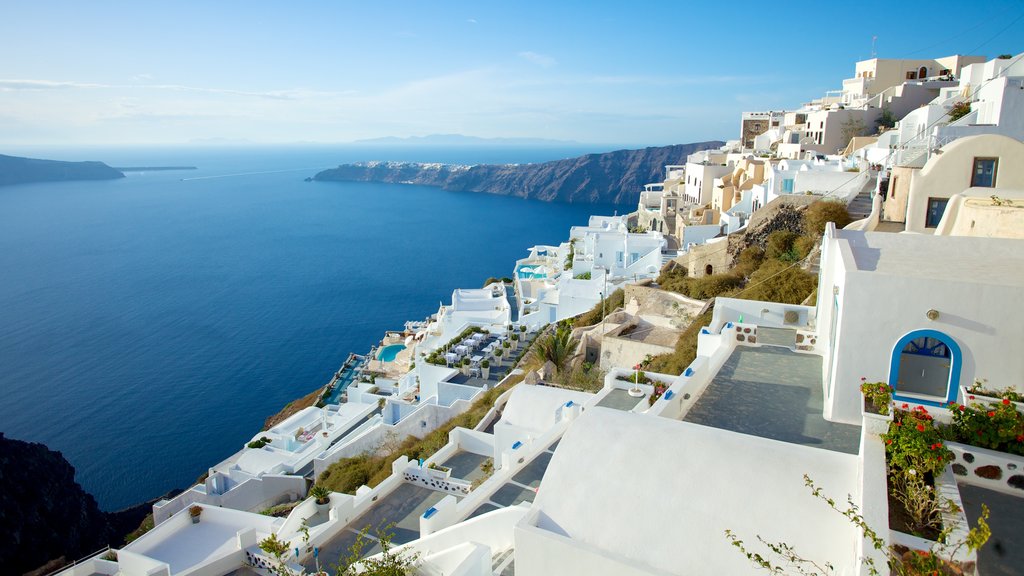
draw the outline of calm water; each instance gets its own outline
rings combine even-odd
[[[285,403],[324,384],[350,351],[364,352],[388,330],[431,314],[458,287],[479,287],[487,276],[511,275],[514,262],[533,244],[563,241],[570,225],[583,224],[590,213],[608,213],[624,207],[556,204],[400,185],[302,182],[305,177],[339,162],[372,159],[479,162],[527,162],[575,155],[580,150],[435,150],[277,149],[242,150],[11,150],[6,153],[65,159],[101,159],[113,165],[196,164],[200,171],[138,173],[117,181],[25,185],[0,189],[0,431],[12,438],[41,442],[63,453],[77,469],[77,480],[107,509],[118,509],[189,484],[209,467],[238,449]]]

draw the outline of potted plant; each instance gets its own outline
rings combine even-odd
[[[486,359],[481,362],[481,366],[482,376],[485,380],[489,378],[489,374],[490,362]]]
[[[500,365],[501,364],[501,360],[503,353],[503,349],[499,348],[496,348],[493,353],[496,363]]]
[[[191,520],[193,524],[198,524],[200,520],[200,517],[203,511],[202,507],[198,505],[192,505],[189,509],[189,513]]]
[[[520,327],[519,328],[521,333],[525,335],[527,331],[527,327],[524,325],[520,325]]]
[[[427,467],[428,474],[433,477],[440,479],[449,479],[451,472],[451,468],[437,464],[432,462]]]
[[[513,349],[514,350],[518,348],[519,335],[514,333],[510,336],[512,350]]]
[[[889,425],[893,420],[892,387],[885,382],[866,382],[866,378],[862,378],[861,391],[864,397],[863,410],[864,423],[869,432],[880,434],[885,432],[889,429]]]
[[[470,374],[470,359],[467,357],[462,359],[462,373],[467,376]]]
[[[322,511],[330,505],[330,491],[325,487],[321,485],[314,485],[309,492],[309,496],[314,498],[317,508]]]

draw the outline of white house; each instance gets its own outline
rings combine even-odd
[[[1024,372],[1024,355],[1008,353],[1008,343],[1024,342],[1024,308],[1017,303],[1024,287],[1024,257],[1019,240],[878,233],[834,229],[830,224],[823,241],[816,319],[819,341],[825,359],[823,376],[827,392],[826,415],[840,422],[860,421],[860,378],[887,382],[895,387],[897,398],[907,398],[922,404],[936,405],[958,399],[958,386],[972,384],[977,377],[987,379],[993,388],[1022,387],[1020,377]]]

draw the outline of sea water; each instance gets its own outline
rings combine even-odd
[[[199,170],[133,173],[121,180],[20,185],[0,188],[0,431],[12,438],[43,443],[60,452],[77,468],[77,480],[108,510],[119,509],[190,484],[211,466],[243,447],[268,417],[288,402],[325,384],[350,352],[365,353],[387,331],[435,312],[456,287],[480,287],[487,276],[509,276],[531,245],[564,242],[570,226],[585,224],[589,214],[610,214],[630,207],[549,203],[475,193],[452,193],[428,187],[366,183],[304,182],[305,177],[342,162],[377,159],[452,162],[529,162],[573,156],[581,149],[373,149],[309,147],[217,149],[184,147],[172,149],[98,150],[12,150],[5,153],[69,160],[98,159],[115,166],[194,165]]]

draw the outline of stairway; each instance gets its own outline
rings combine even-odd
[[[874,191],[873,187],[862,191],[848,204],[848,210],[851,217],[854,221],[866,218],[871,213],[872,207],[872,198]]]

